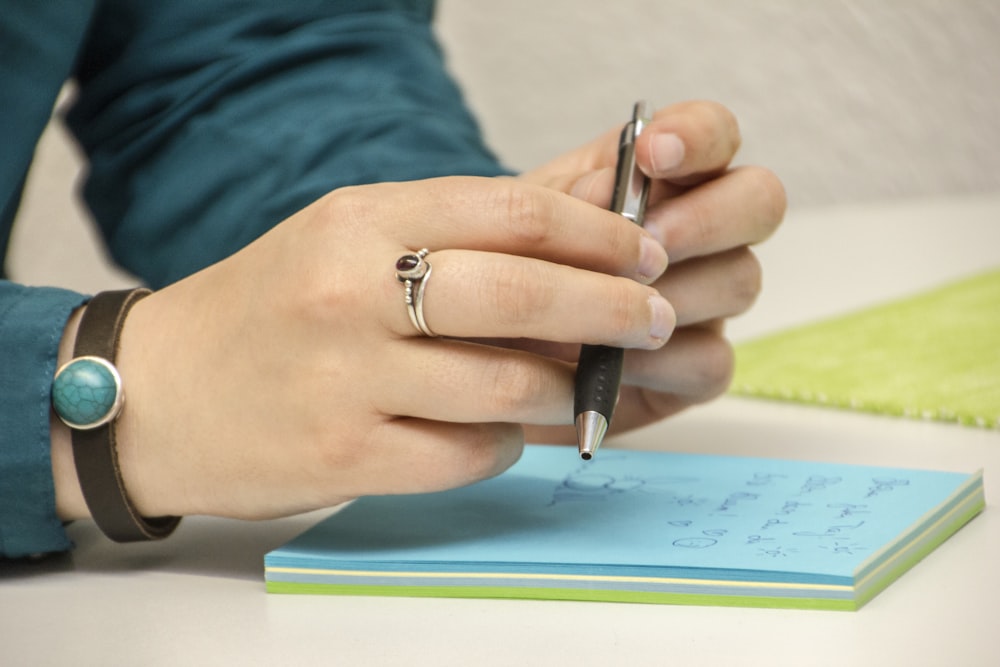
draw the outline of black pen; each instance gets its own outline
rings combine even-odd
[[[582,346],[576,373],[574,411],[580,457],[586,460],[591,459],[601,444],[610,424],[618,399],[622,370],[624,349],[606,346],[586,344]],[[636,163],[635,142],[649,119],[646,103],[640,100],[634,106],[632,119],[625,126],[621,134],[618,153],[614,189],[610,209],[642,226],[650,181],[641,171]]]

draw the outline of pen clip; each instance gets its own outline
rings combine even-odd
[[[639,225],[643,222],[649,186],[649,180],[638,166],[636,159],[635,142],[649,120],[646,101],[639,101],[634,106],[632,119],[625,125],[620,137],[619,150],[614,190],[611,209]]]

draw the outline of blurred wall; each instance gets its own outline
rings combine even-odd
[[[530,167],[622,120],[634,98],[645,97],[658,106],[689,98],[715,99],[729,106],[739,118],[745,139],[740,161],[765,164],[783,176],[793,205],[820,205],[901,197],[945,195],[995,191],[1000,187],[1000,3],[996,0],[755,0],[747,3],[730,0],[504,0],[441,0],[438,27],[451,55],[451,62],[496,149],[516,168]]]

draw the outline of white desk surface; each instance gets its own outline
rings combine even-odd
[[[71,556],[40,564],[0,564],[0,663],[7,665],[506,665],[904,665],[1000,665],[1000,513],[1000,431],[979,429],[732,398],[723,399],[617,441],[618,446],[962,470],[985,469],[988,509],[858,612],[835,612],[568,602],[267,595],[264,590],[262,556],[316,521],[323,513],[258,524],[189,517],[173,538],[157,544],[119,546],[109,543],[87,522],[70,527],[78,547]],[[782,232],[761,249],[768,285],[757,309],[731,326],[736,340],[919,290],[1000,264],[1000,196],[865,207],[818,212],[791,211]]]

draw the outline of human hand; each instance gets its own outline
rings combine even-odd
[[[565,346],[586,342],[645,349],[658,349],[673,331],[675,313],[655,289],[646,285],[661,274],[668,260],[660,243],[624,218],[550,189],[509,179],[449,178],[418,182],[367,186],[337,190],[293,216],[237,254],[138,302],[126,320],[117,361],[128,397],[117,427],[119,458],[126,488],[137,509],[146,516],[208,514],[245,518],[273,517],[332,505],[361,495],[431,491],[465,484],[501,471],[517,459],[524,439],[520,423],[555,425],[571,420],[573,364],[550,357],[481,343],[488,339],[534,339]],[[393,266],[397,258],[422,247],[431,248],[424,313],[439,338],[421,337],[410,322]],[[85,508],[66,506],[77,497],[57,462],[57,494],[63,519],[85,515]]]
[[[670,259],[670,268],[653,284],[675,308],[678,326],[667,346],[654,350],[630,350],[626,353],[621,397],[610,432],[616,433],[642,426],[719,395],[729,386],[733,367],[732,349],[723,334],[724,320],[750,308],[761,288],[761,268],[749,246],[767,239],[782,221],[786,203],[784,189],[774,173],[759,167],[729,168],[741,141],[735,117],[724,107],[710,102],[686,102],[661,109],[638,137],[636,148],[639,166],[652,179],[644,227],[663,244]],[[521,177],[607,208],[611,199],[620,128]],[[526,432],[530,442],[572,442],[576,436],[571,427],[531,427]],[[548,346],[548,352],[561,358],[572,358],[576,350]]]

